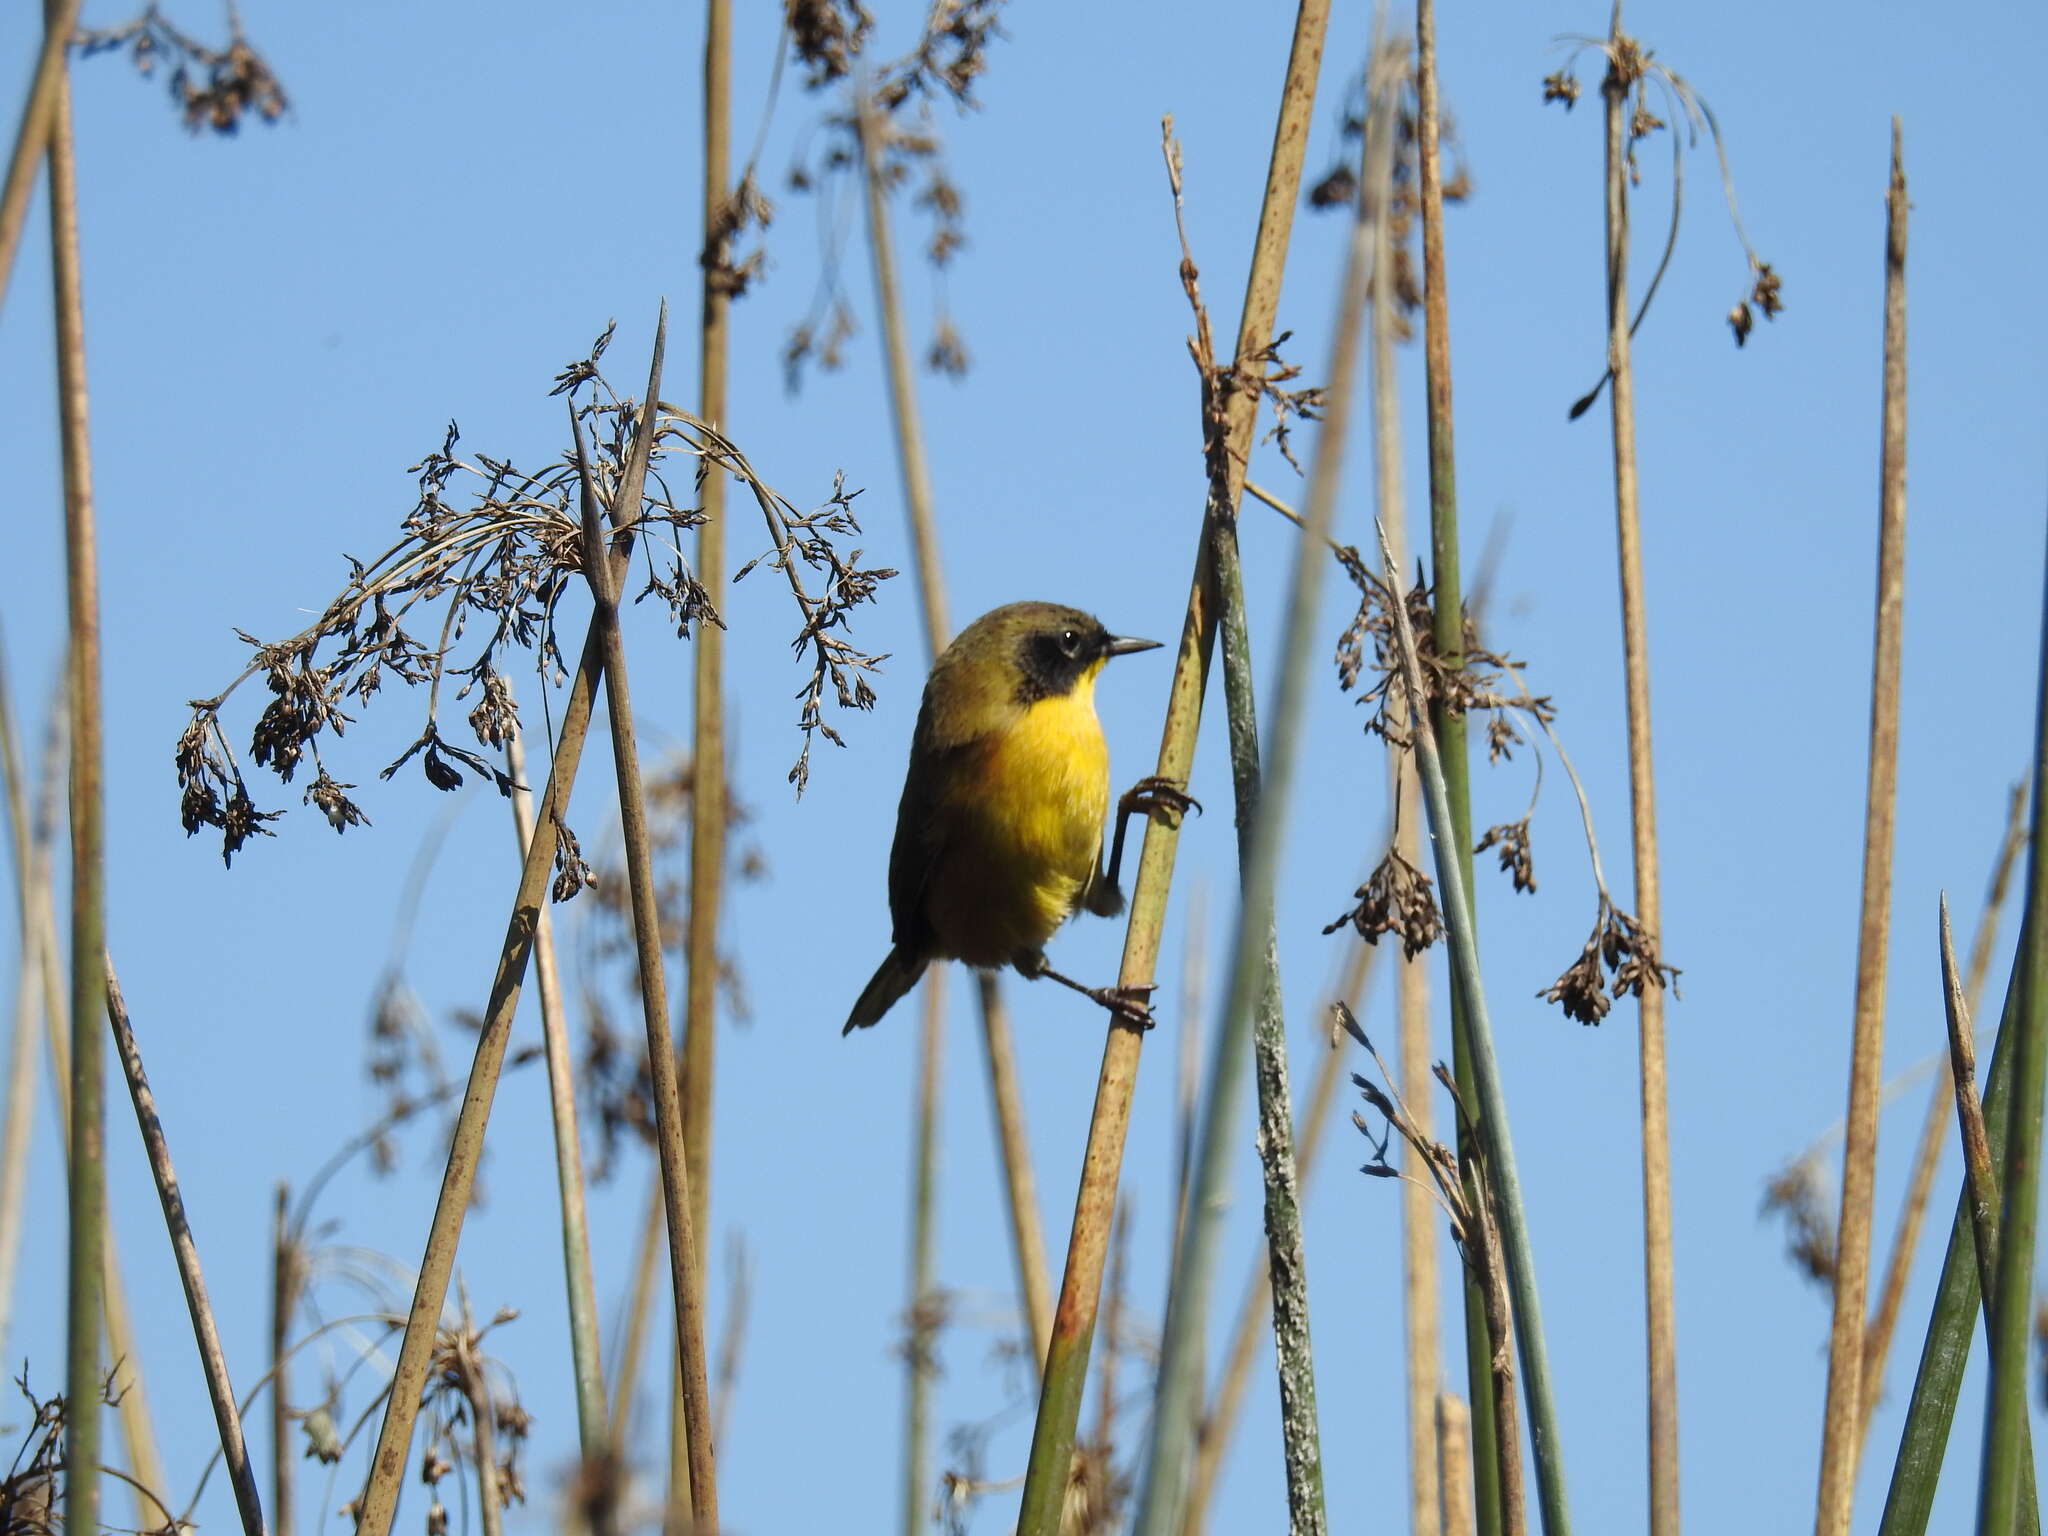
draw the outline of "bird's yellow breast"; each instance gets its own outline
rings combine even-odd
[[[1039,949],[1079,906],[1097,870],[1108,800],[1108,754],[1093,705],[1093,669],[1067,694],[1039,699],[1026,706],[1007,729],[986,739],[974,768],[947,787],[940,812],[949,822],[947,846],[927,893],[926,916],[944,952],[980,966],[1002,966]]]

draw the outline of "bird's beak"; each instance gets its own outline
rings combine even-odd
[[[1111,636],[1105,654],[1111,657],[1140,652],[1160,647],[1162,643],[1154,640],[1137,638]]]

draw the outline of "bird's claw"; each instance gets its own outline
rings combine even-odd
[[[1155,1027],[1156,1021],[1149,1005],[1149,996],[1156,988],[1154,984],[1128,984],[1084,989],[1088,996],[1109,1011],[1118,1019],[1141,1031],[1148,1031]]]
[[[1140,780],[1121,796],[1118,806],[1120,816],[1143,814],[1170,827],[1177,827],[1185,813],[1192,808],[1199,815],[1204,808],[1175,781],[1162,775],[1152,775]]]

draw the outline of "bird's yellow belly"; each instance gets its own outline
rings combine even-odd
[[[948,810],[952,835],[927,892],[926,915],[942,952],[978,966],[999,968],[1040,949],[1083,900],[1097,867],[1108,800],[1107,753],[1088,689],[1039,702],[988,748],[980,771],[955,786]]]

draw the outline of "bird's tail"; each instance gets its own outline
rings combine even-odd
[[[897,1001],[915,985],[927,968],[928,960],[911,954],[900,945],[893,948],[869,981],[852,1009],[842,1034],[877,1023]]]

